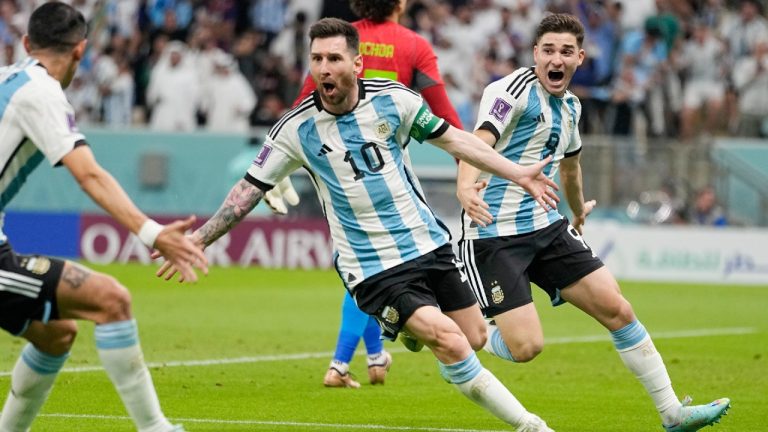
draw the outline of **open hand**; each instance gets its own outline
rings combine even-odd
[[[522,176],[515,182],[519,185],[539,203],[544,209],[549,210],[556,209],[559,198],[556,192],[559,189],[556,183],[543,174],[543,169],[553,160],[551,155],[546,158],[532,165],[522,167]]]
[[[185,233],[192,228],[196,217],[191,216],[184,220],[178,220],[166,225],[157,238],[154,246],[156,250],[152,255],[153,258],[163,256],[166,260],[156,274],[160,276],[171,268],[172,272],[166,279],[170,279],[176,272],[180,272],[180,282],[186,281],[193,282],[197,281],[197,275],[194,270],[195,267],[199,268],[204,274],[208,273],[208,262],[201,245],[195,242]]]
[[[576,229],[579,234],[583,234],[583,227],[585,223],[587,217],[591,212],[596,205],[596,200],[591,200],[584,203],[583,207],[583,211],[581,215],[574,215],[574,219],[572,222],[572,226]]]
[[[489,205],[479,196],[479,192],[485,188],[488,184],[487,180],[482,180],[468,186],[464,186],[457,188],[457,197],[462,207],[471,220],[480,226],[485,227],[493,221],[493,217],[488,211]]]

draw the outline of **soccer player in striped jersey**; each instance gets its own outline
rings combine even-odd
[[[413,137],[418,143],[427,140],[455,156],[521,184],[545,206],[555,206],[554,183],[540,172],[550,158],[524,168],[502,157],[471,134],[452,127],[430,112],[419,95],[399,83],[383,79],[357,79],[362,66],[357,29],[345,21],[327,17],[310,28],[310,69],[317,89],[273,126],[245,178],[237,182],[216,214],[192,234],[192,240],[206,247],[242,220],[272,187],[297,168],[304,167],[310,174],[326,214],[336,252],[335,263],[339,275],[362,311],[377,317],[386,336],[393,339],[404,330],[430,348],[439,362],[442,375],[470,399],[520,431],[551,431],[539,417],[527,411],[491,372],[482,367],[474,351],[484,346],[487,327],[449,243],[449,231],[433,214],[412,171],[406,146]],[[165,263],[157,274],[170,279],[174,273],[171,265]]]
[[[56,377],[68,357],[77,332],[76,319],[94,321],[97,350],[103,365],[139,431],[148,432],[184,431],[182,427],[172,425],[162,413],[150,374],[144,362],[128,291],[113,278],[70,261],[39,255],[20,255],[14,252],[5,235],[0,230],[0,327],[12,334],[29,340],[11,374],[11,388],[0,416],[0,432],[23,432],[28,430],[51,390]],[[66,167],[84,190],[95,202],[149,246],[154,247],[181,269],[187,280],[197,279],[191,264],[195,261],[205,270],[206,256],[184,234],[195,220],[178,221],[164,227],[148,218],[135,206],[112,176],[99,166],[75,123],[74,111],[62,89],[70,83],[86,48],[86,23],[82,14],[64,3],[50,2],[39,7],[32,13],[23,43],[29,54],[27,59],[0,70],[0,211],[4,210],[31,172],[46,158],[51,165]]]
[[[560,168],[561,185],[574,217],[572,225],[554,209],[542,208],[528,192],[500,177],[483,172],[465,163],[460,163],[457,193],[465,211],[460,251],[474,292],[486,317],[493,319],[485,349],[496,356],[516,362],[528,362],[543,349],[542,327],[532,300],[530,283],[534,282],[550,295],[553,306],[568,301],[594,318],[611,332],[615,347],[624,363],[643,385],[653,400],[667,431],[694,431],[719,420],[729,406],[728,398],[716,400],[708,405],[688,406],[689,401],[678,402],[664,364],[649,335],[634,313],[631,305],[621,294],[617,281],[580,236],[586,219],[596,201],[584,201],[579,160],[582,146],[577,127],[581,110],[580,102],[567,88],[575,71],[585,57],[582,47],[584,31],[580,22],[572,15],[556,14],[544,18],[537,29],[534,53],[535,67],[521,69],[487,86],[482,96],[475,134],[510,160],[525,165],[553,157],[553,161],[543,172],[552,179]]]
[[[362,19],[351,23],[358,29],[360,37],[360,53],[363,59],[362,78],[385,78],[400,82],[409,88],[420,93],[432,112],[456,128],[463,129],[458,114],[449,100],[438,67],[436,55],[428,41],[413,31],[399,24],[400,17],[406,12],[406,0],[350,0],[351,9]],[[367,350],[368,375],[370,384],[383,384],[392,361],[391,355],[384,350],[380,328],[376,320],[359,309],[350,295],[346,293],[343,301],[341,322],[335,352],[323,380],[325,386],[334,387],[358,388],[361,384],[349,375],[349,364],[353,357],[361,337]],[[316,89],[316,85],[309,74],[295,104],[299,103]],[[289,188],[287,178],[274,189],[283,190]],[[265,198],[272,204],[277,194],[271,191]],[[411,341],[401,336],[402,341],[407,344]]]

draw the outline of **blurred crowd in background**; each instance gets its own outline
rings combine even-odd
[[[768,21],[765,16],[765,0],[411,0],[402,24],[418,32],[433,44],[450,97],[468,129],[473,125],[476,107],[484,85],[532,62],[533,31],[546,12],[567,12],[577,15],[585,25],[587,58],[572,82],[572,89],[581,99],[585,109],[581,126],[584,133],[678,138],[683,141],[714,135],[768,136]],[[201,128],[217,131],[244,132],[255,126],[272,124],[291,104],[307,71],[307,29],[317,18],[330,15],[355,20],[345,0],[69,0],[90,20],[89,53],[76,79],[67,91],[81,123],[120,127],[145,124],[156,130],[189,131]],[[29,13],[44,0],[0,0],[0,41],[3,45],[2,64],[8,64],[26,56],[20,42]]]

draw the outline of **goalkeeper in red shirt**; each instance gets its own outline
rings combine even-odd
[[[452,126],[462,129],[460,118],[449,100],[437,64],[437,58],[429,42],[413,31],[399,24],[399,20],[406,10],[406,0],[350,0],[351,8],[361,19],[352,23],[360,33],[360,53],[363,57],[362,78],[386,78],[398,81],[421,94],[435,115],[448,121]],[[370,384],[383,384],[392,361],[391,355],[383,349],[380,329],[376,319],[359,310],[351,296],[346,292],[342,310],[342,319],[334,357],[323,380],[324,386],[357,388],[361,385],[349,375],[349,364],[362,336],[367,350],[368,373]],[[281,198],[294,205],[299,202],[287,179],[267,194],[266,201],[276,213],[285,213],[287,209]],[[316,90],[316,86],[309,74],[294,105]]]

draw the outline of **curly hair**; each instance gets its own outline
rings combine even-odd
[[[401,0],[350,0],[350,6],[353,12],[361,18],[369,19],[375,22],[382,22],[387,20],[397,8]]]

